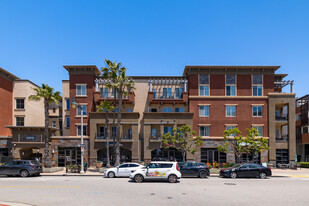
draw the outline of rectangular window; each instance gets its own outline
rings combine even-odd
[[[199,116],[204,117],[209,117],[209,106],[199,106]]]
[[[56,113],[56,108],[53,108],[53,113]]]
[[[77,136],[81,136],[81,125],[78,125],[77,128]],[[86,137],[87,133],[87,127],[85,124],[83,127],[83,135],[85,135]]]
[[[253,128],[255,128],[258,132],[258,137],[263,137],[263,126],[253,126]]]
[[[81,108],[82,106],[83,112],[83,116],[86,116],[87,114],[87,105],[82,105],[78,106],[77,106],[76,110],[77,108],[77,115],[80,116],[81,116]]]
[[[253,117],[262,117],[262,106],[254,106],[253,105],[252,110]]]
[[[175,112],[184,112],[184,107],[176,107],[175,110]]]
[[[76,95],[79,96],[86,96],[86,85],[76,85]]]
[[[157,129],[153,128],[151,130],[151,134],[152,138],[157,138]]]
[[[171,135],[172,133],[173,127],[169,126],[165,126],[164,129],[164,134],[170,133]]]
[[[157,112],[157,108],[150,108],[150,112]]]
[[[209,75],[199,75],[199,96],[209,96]]]
[[[262,96],[263,94],[263,76],[261,75],[253,75],[252,78],[252,88],[253,96]]]
[[[162,112],[172,112],[172,108],[170,107],[163,107],[162,110]]]
[[[133,109],[128,109],[128,112],[133,112]]]
[[[24,108],[24,103],[25,99],[16,99],[16,109],[24,109],[25,107]]]
[[[236,106],[226,106],[226,117],[236,117]]]
[[[70,128],[70,117],[66,117],[66,127],[69,128]]]
[[[157,92],[156,89],[152,89],[153,94],[153,98],[156,99]]]
[[[70,108],[70,99],[66,99],[66,110],[69,110]]]
[[[288,149],[276,149],[276,163],[287,164],[289,163],[289,153]]]
[[[108,98],[109,96],[109,88],[105,87],[101,87],[100,90],[100,97],[103,98]]]
[[[113,137],[117,135],[117,127],[112,127],[111,130],[111,137]]]
[[[175,88],[175,95],[177,99],[181,99],[183,97],[182,94],[184,90],[183,88]]]
[[[227,131],[231,129],[235,129],[237,127],[235,126],[226,126],[226,129]],[[234,137],[236,136],[233,132],[233,134],[230,135]]]
[[[52,121],[52,127],[55,128],[56,128],[56,121]]]
[[[16,117],[16,126],[24,126],[24,117]]]
[[[232,74],[228,75],[226,75],[226,96],[236,96],[236,75]]]
[[[204,136],[208,137],[209,135],[209,126],[199,126],[199,134],[200,136]]]
[[[163,98],[168,98],[172,97],[172,88],[163,88]]]

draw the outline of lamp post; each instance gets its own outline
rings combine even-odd
[[[75,110],[76,106],[78,108],[80,108],[81,112],[81,169],[80,173],[83,174],[84,174],[84,147],[83,143],[84,145],[83,138],[83,106],[78,103],[75,99],[74,97],[72,100],[72,106]]]

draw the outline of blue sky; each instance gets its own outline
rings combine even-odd
[[[38,84],[47,83],[61,92],[61,80],[68,79],[68,74],[62,65],[87,64],[93,64],[101,68],[104,64],[104,58],[122,62],[127,67],[129,75],[182,75],[185,65],[281,65],[280,73],[289,73],[287,79],[295,80],[295,91],[298,97],[309,93],[307,84],[309,71],[309,1],[305,0],[292,1],[284,0],[249,0],[237,1],[205,0],[201,1],[159,0],[90,1],[55,1],[29,1],[0,0],[0,66],[21,78],[28,79]]]

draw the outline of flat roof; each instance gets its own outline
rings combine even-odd
[[[1,67],[0,68],[0,72],[2,73],[9,78],[12,78],[10,79],[15,80],[20,79],[20,78],[9,72]]]
[[[63,66],[68,72],[73,71],[84,71],[89,70],[93,71],[96,75],[100,75],[101,73],[97,67],[96,65],[65,65]]]

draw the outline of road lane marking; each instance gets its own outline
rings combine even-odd
[[[80,188],[80,186],[0,186],[0,188]]]

